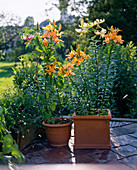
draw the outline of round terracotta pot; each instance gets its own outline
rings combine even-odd
[[[41,123],[45,126],[46,132],[46,136],[51,146],[57,146],[55,147],[63,146],[67,145],[71,135],[71,126],[72,122],[71,122],[64,124],[48,124],[44,122],[46,121],[44,121]]]

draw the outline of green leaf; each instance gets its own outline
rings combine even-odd
[[[46,98],[49,98],[49,92],[46,92]]]
[[[40,59],[44,60],[44,56],[40,56]]]
[[[12,134],[8,134],[4,137],[3,148],[3,153],[6,154],[10,153],[12,151],[13,145],[13,139],[11,135]]]
[[[30,58],[33,62],[33,55],[30,55]]]
[[[45,117],[48,123],[50,121],[51,117],[51,112],[45,112]]]
[[[59,89],[63,89],[64,85],[64,77],[65,76],[62,75],[58,76],[58,83],[57,81],[58,87]]]
[[[0,152],[0,159],[4,160],[3,159],[4,155],[3,156],[3,152]]]
[[[48,59],[52,62],[55,61],[55,57],[53,56],[52,56]]]
[[[54,110],[55,112],[56,106],[55,102],[51,102],[53,103],[50,103],[50,108],[53,112]]]
[[[18,150],[18,147],[15,143],[14,148],[12,148],[12,150],[11,154],[16,158],[17,158],[17,159],[20,165],[20,163],[25,163],[25,158],[23,154]]]
[[[70,45],[71,51],[73,51],[73,47],[71,46]]]
[[[40,56],[40,60],[41,58],[46,64],[48,60],[48,57],[46,56]]]
[[[55,119],[53,118],[52,117],[51,121],[54,125],[55,123]]]
[[[36,47],[35,49],[40,52],[44,52],[40,49],[39,48],[39,47]]]

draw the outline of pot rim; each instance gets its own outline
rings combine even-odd
[[[70,118],[62,118],[65,119],[71,120],[69,123],[59,124],[51,124],[45,123],[45,120],[43,120],[42,125],[46,126],[47,127],[61,127],[70,126],[72,124],[72,120]]]
[[[77,115],[75,114],[77,113],[73,114],[72,119],[98,119],[111,120],[112,116],[111,118],[111,113],[110,109],[104,109],[102,110],[107,110],[108,111],[108,115],[99,115],[101,116],[93,115]],[[99,108],[98,110],[100,110]]]

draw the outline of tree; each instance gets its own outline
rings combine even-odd
[[[122,35],[125,42],[133,41],[136,46],[137,42],[137,34],[136,30],[137,26],[137,3],[135,3],[135,0],[83,0],[75,1],[77,0],[72,0],[70,4],[71,6],[72,11],[74,11],[76,10],[80,15],[86,19],[93,21],[96,19],[103,19],[103,17],[106,21],[104,25],[106,28],[107,26],[109,27],[112,25],[122,30]],[[81,8],[84,7],[86,8]]]
[[[20,35],[22,27],[21,25],[20,27],[20,18],[12,14],[2,13],[0,15],[0,24],[1,22],[0,29],[0,60],[2,57],[6,60],[13,61],[17,61],[19,56],[30,51],[32,49],[25,49],[25,47],[23,41],[21,39]],[[34,18],[32,17],[27,17],[25,21],[26,26],[30,26],[28,27],[34,26]]]
[[[29,16],[25,19],[24,26],[29,27],[34,26],[34,18],[31,16]]]
[[[137,2],[136,4],[134,0],[97,0],[93,0],[89,3],[91,4],[88,6],[89,19],[92,20],[96,19],[97,18],[104,18],[106,21],[106,25],[110,27],[112,25],[114,25],[114,27],[117,27],[122,30],[123,38],[126,42],[133,41],[136,45],[137,43],[137,36],[136,32],[137,24],[137,17],[136,19],[137,13]]]
[[[19,26],[20,22],[20,18],[12,14],[8,14],[2,13],[0,15],[0,24],[1,22],[0,29],[0,46],[1,54],[5,55],[6,57],[6,53],[11,50],[11,49],[16,47],[19,42],[19,31],[21,30],[21,26]]]

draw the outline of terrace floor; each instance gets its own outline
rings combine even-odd
[[[78,170],[91,170],[89,169],[96,170],[105,170],[109,169],[113,170],[128,170],[132,169],[137,170],[137,123],[133,122],[125,122],[111,121],[111,126],[110,130],[111,136],[111,150],[93,149],[85,149],[79,150],[81,149],[74,150],[73,148],[74,136],[73,127],[72,130],[72,135],[68,146],[62,147],[50,147],[46,139],[47,138],[40,138],[35,140],[27,147],[23,150],[23,154],[25,155],[26,159],[26,164],[22,165],[20,165],[19,169],[26,170],[39,170],[43,169],[50,170],[63,170],[63,169],[67,170],[71,169]]]

